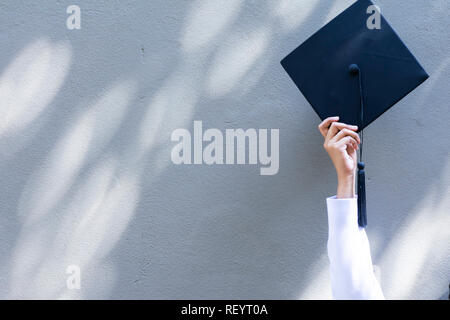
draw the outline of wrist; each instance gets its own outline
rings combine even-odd
[[[338,176],[338,177],[337,198],[341,199],[346,198],[354,198],[355,196],[355,176],[353,175],[347,175],[345,176]]]

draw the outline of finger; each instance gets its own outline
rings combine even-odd
[[[356,140],[359,145],[361,143],[359,135],[355,132],[346,128],[344,128],[332,138],[332,141],[338,142],[340,140],[345,137],[350,136]]]
[[[354,140],[352,140],[346,145],[347,151],[350,155],[357,150],[357,145],[356,141],[352,138]]]
[[[358,150],[358,144],[356,140],[352,137],[350,136],[346,136],[338,141],[335,145],[338,149],[339,148],[343,146],[347,146],[347,148],[349,148],[354,149],[349,151]]]
[[[358,127],[353,125],[349,125],[344,123],[337,122],[333,122],[335,123],[332,123],[329,130],[328,131],[326,139],[331,140],[336,134],[344,129],[347,129],[353,131],[357,131]]]
[[[319,130],[325,139],[329,128],[332,123],[339,120],[339,117],[337,116],[333,117],[329,117],[321,122],[318,127]]]
[[[356,140],[352,138],[351,143],[349,146],[350,146],[350,150],[351,152],[354,151],[358,150],[359,147],[357,142]]]
[[[352,137],[356,142],[359,145],[361,143],[359,135],[357,133],[347,129],[343,129],[331,140],[332,144],[333,142],[335,143],[339,142],[339,141],[348,136]]]

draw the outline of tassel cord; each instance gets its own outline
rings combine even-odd
[[[361,141],[359,150],[360,150],[359,156],[358,167],[358,198],[357,202],[358,206],[358,225],[364,229],[367,225],[366,201],[365,182],[365,165],[363,161],[363,135],[364,113],[364,100],[362,82],[362,77],[360,68],[356,64],[352,64],[349,68],[350,74],[354,76],[358,76],[359,91],[360,97],[360,137]]]

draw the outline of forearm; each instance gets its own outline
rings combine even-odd
[[[355,196],[355,177],[354,175],[344,176],[340,176],[338,175],[337,197],[339,199],[345,199],[354,198]]]

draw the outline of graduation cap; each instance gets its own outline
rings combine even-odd
[[[381,23],[379,28],[372,28],[369,24],[371,9],[376,7],[370,0],[359,0],[313,35],[280,62],[283,67],[322,120],[331,116],[339,116],[341,122],[357,125],[361,136],[360,158],[358,164],[358,224],[364,228],[367,224],[365,196],[365,165],[362,161],[362,150],[363,134],[362,130],[384,113],[428,78],[428,75],[385,19],[378,11]]]

